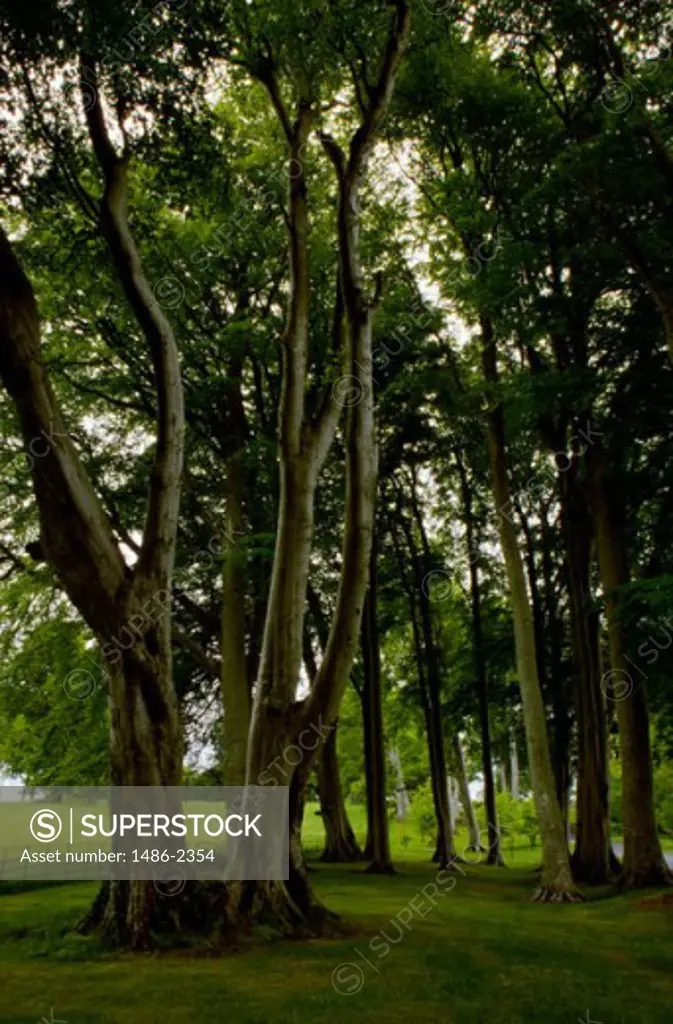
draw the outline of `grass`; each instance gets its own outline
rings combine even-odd
[[[360,866],[317,866],[313,878],[319,896],[354,926],[353,938],[305,943],[276,943],[231,956],[205,956],[190,952],[137,956],[111,954],[68,930],[92,899],[95,888],[88,884],[58,885],[0,895],[0,1024],[39,1024],[42,1017],[79,1024],[177,1024],[234,1021],[238,1024],[335,1024],[347,1018],[362,1024],[470,1024],[492,1019],[500,1024],[572,1024],[587,1017],[605,1024],[662,1024],[673,1020],[673,916],[670,909],[646,906],[646,894],[630,894],[565,907],[530,903],[537,851],[517,847],[513,869],[467,868],[451,892],[430,901],[415,899],[436,877],[424,843],[395,823],[392,846],[400,872],[396,877],[367,877]],[[321,824],[309,808],[306,821],[307,847],[319,847]],[[397,914],[409,922],[407,929],[395,925]],[[333,981],[347,993],[336,992]]]

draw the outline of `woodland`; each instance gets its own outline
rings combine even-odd
[[[209,1020],[210,999],[241,998],[232,1015],[243,1022],[321,1020],[472,1022],[498,1011],[502,1021],[670,1021],[673,779],[673,4],[667,0],[101,0],[0,0],[0,774],[31,786],[288,786],[289,878],[274,882],[191,882],[168,895],[147,881],[33,887],[0,882],[0,952],[7,952],[7,999],[0,1022],[55,1021]],[[457,890],[406,927],[399,980],[367,982],[341,968],[423,885],[441,877]],[[510,926],[521,942],[481,986],[489,956],[503,956]],[[146,996],[126,1017],[120,994],[128,983]],[[72,992],[74,964],[84,960],[91,989]],[[36,956],[46,979],[34,1006],[30,978]],[[159,994],[162,956],[171,957],[167,993]],[[581,932],[584,952],[560,968]],[[633,979],[649,992],[638,1008]]]

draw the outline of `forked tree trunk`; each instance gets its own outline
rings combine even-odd
[[[130,579],[117,598],[125,620],[133,625],[160,591],[166,595],[166,606],[160,620],[136,625],[143,641],[124,654],[121,665],[120,689],[111,706],[113,782],[120,770],[132,775],[135,785],[180,785],[182,774],[182,738],[172,677],[170,596],[177,534],[184,441],[184,405],[178,352],[173,332],[157,301],[146,276],[128,224],[127,201],[127,153],[119,157],[109,137],[100,94],[96,92],[94,104],[90,104],[85,84],[87,74],[97,81],[97,70],[94,60],[84,55],[81,60],[83,102],[90,140],[106,185],[100,207],[100,225],[127,299],[146,338],[154,369],[157,391],[157,442],[148,495],[147,514],[141,548]],[[101,918],[104,932],[112,912],[116,917],[115,938],[126,934],[135,948],[149,944],[151,931],[165,928],[169,912],[152,882],[134,882],[127,884],[110,883],[107,909]],[[170,905],[170,914],[176,921],[188,899],[181,893]],[[154,739],[143,758],[133,742],[142,740],[143,734]],[[125,921],[122,908],[124,894],[127,900]]]
[[[610,671],[603,676],[602,685],[608,699],[616,704],[621,749],[623,802],[622,817],[624,832],[623,883],[630,887],[646,887],[671,883],[671,875],[663,856],[657,831],[655,815],[647,701],[644,678],[634,679],[626,656],[627,644],[623,626],[620,620],[619,589],[629,581],[628,563],[620,511],[623,507],[621,496],[612,485],[608,475],[605,452],[599,439],[585,452],[600,574],[604,592],[610,652]]]
[[[258,72],[275,109],[289,146],[289,206],[290,280],[287,324],[283,342],[283,377],[279,416],[280,496],[274,560],[258,679],[256,684],[248,751],[246,781],[270,785],[294,783],[286,755],[291,746],[301,748],[301,737],[311,728],[330,727],[336,720],[356,651],[370,566],[378,458],[374,424],[374,399],[372,391],[372,329],[376,304],[365,297],[359,245],[359,195],[380,126],[386,114],[410,31],[410,12],[404,0],[397,1],[377,83],[367,90],[367,108],[346,154],[332,138],[323,134],[320,140],[335,169],[339,193],[337,220],[340,282],[335,305],[335,334],[350,396],[355,391],[358,401],[343,403],[349,405],[346,433],[346,509],[340,581],[327,644],[311,690],[302,703],[295,700],[302,656],[304,611],[313,527],[313,504],[320,471],[330,448],[340,417],[343,378],[327,390],[315,418],[308,417],[306,402],[309,342],[309,268],[307,184],[302,157],[314,116],[308,99],[299,95],[294,122],[288,114],[272,59],[267,55]],[[291,928],[318,931],[329,917],[312,895],[301,857],[290,845],[290,881],[244,884],[244,911]],[[317,752],[309,750],[301,760],[302,773]]]
[[[592,607],[590,584],[591,551],[593,530],[588,496],[581,480],[581,456],[574,449],[571,456],[564,454],[567,466],[559,465],[559,455],[567,450],[567,424],[553,426],[545,417],[540,416],[540,429],[558,466],[558,488],[561,510],[561,524],[565,550],[566,583],[569,599],[571,644],[575,671],[574,690],[577,724],[578,758],[576,843],[571,862],[575,881],[602,885],[610,878],[606,715],[600,682],[601,674],[598,641],[598,618]],[[574,333],[576,345],[569,345],[565,330],[555,333],[552,338],[557,365],[561,372],[566,372],[577,357],[582,365],[586,365],[586,315],[569,319],[568,331]],[[555,744],[555,770],[558,794],[566,822],[568,785],[567,729],[562,729]],[[544,509],[541,513],[545,588],[548,595],[552,594],[551,532]],[[557,625],[550,631],[552,666],[561,664],[561,642]],[[566,703],[560,685],[554,685],[554,693],[561,695],[555,706],[555,721],[567,721]],[[549,606],[550,623],[558,623],[555,608]],[[580,422],[590,422],[590,412],[586,410]]]
[[[346,863],[361,861],[364,857],[348,818],[341,783],[337,750],[337,729],[335,726],[322,750],[322,754],[316,765],[321,812],[325,830],[325,846],[321,856],[321,861],[328,862]]]
[[[492,323],[488,317],[481,316],[484,376],[491,389],[491,408],[488,415],[488,444],[495,500],[498,511],[499,531],[511,594],[517,665],[522,702],[532,786],[542,843],[543,859],[540,883],[536,898],[558,900],[579,898],[571,876],[567,840],[555,789],[544,708],[537,671],[537,661],[534,630],[522,559],[516,529],[511,516],[511,495],[506,463],[504,417],[500,399],[496,391],[498,380],[496,346]]]
[[[182,765],[182,736],[172,679],[170,614],[172,577],[183,457],[184,413],[178,354],[172,330],[151,290],[129,228],[126,204],[126,158],[118,157],[109,139],[101,104],[84,100],[91,144],[106,182],[100,209],[100,226],[126,297],[147,340],[157,388],[157,441],[148,491],[146,519],[137,561],[132,569],[125,565],[109,521],[71,441],[40,356],[39,318],[31,287],[2,232],[0,242],[0,374],[16,406],[25,443],[29,448],[34,438],[50,437],[48,455],[33,462],[33,482],[39,512],[42,550],[70,598],[101,643],[103,658],[108,663],[112,783],[128,785],[180,785]],[[105,884],[86,923],[119,941],[142,947],[150,941],[150,932],[170,926],[167,907],[150,881]],[[82,74],[97,76],[94,62],[82,59]],[[181,913],[182,899],[169,904],[173,921]]]

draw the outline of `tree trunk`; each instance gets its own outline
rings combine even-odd
[[[177,528],[183,456],[184,412],[179,360],[173,332],[153,294],[129,228],[126,198],[126,160],[118,157],[108,135],[102,106],[85,102],[86,118],[93,149],[106,183],[100,206],[100,225],[125,294],[147,341],[157,389],[157,440],[149,483],[143,536],[135,566],[125,565],[109,520],[70,439],[40,355],[39,319],[33,293],[5,235],[0,231],[0,374],[17,408],[25,443],[30,451],[34,439],[49,438],[48,456],[33,460],[32,473],[40,520],[42,551],[68,595],[99,640],[109,673],[111,780],[115,785],[180,785],[182,764],[182,735],[172,677],[171,640],[171,587]],[[149,943],[152,932],[170,927],[166,906],[152,882],[136,881],[104,885],[83,927],[98,928],[116,940],[141,948]],[[181,897],[171,903],[171,917],[177,917],[186,907]],[[95,75],[95,63],[83,57],[82,72]]]
[[[410,799],[406,787],[402,763],[398,750],[393,749],[389,751],[388,757],[397,779],[396,792],[396,808],[397,806],[396,819],[399,821],[406,821],[408,817],[410,806]]]
[[[366,109],[345,155],[334,142],[327,147],[337,170],[340,291],[344,299],[338,323],[343,367],[362,392],[362,401],[349,409],[346,433],[346,512],[339,592],[326,650],[310,695],[298,705],[295,700],[301,660],[304,604],[311,546],[315,489],[343,410],[332,387],[328,387],[316,417],[309,417],[306,407],[309,349],[309,290],[307,186],[301,156],[313,120],[309,102],[299,95],[295,121],[287,115],[272,56],[266,55],[257,73],[267,88],[289,145],[289,210],[290,277],[287,328],[282,341],[283,377],[279,416],[281,493],[274,560],[247,755],[246,781],[272,785],[292,783],[294,771],[285,772],[289,750],[308,750],[301,763],[306,770],[318,745],[302,748],[302,737],[335,721],[356,648],[369,564],[377,468],[373,396],[371,391],[373,303],[365,298],[360,260],[358,199],[368,163],[389,104],[410,31],[410,12],[404,0],[397,0],[377,82],[370,84]],[[100,222],[126,296],[147,339],[157,386],[157,438],[142,545],[134,569],[125,566],[110,524],[67,436],[39,354],[39,329],[33,295],[4,235],[0,235],[0,372],[18,409],[26,446],[44,429],[60,437],[54,458],[39,459],[33,472],[46,557],[59,574],[70,597],[103,642],[110,643],[126,614],[147,615],[146,604],[158,592],[167,596],[168,609],[160,626],[140,627],[141,642],[123,660],[124,679],[111,689],[124,692],[127,706],[114,709],[119,767],[130,756],[136,783],[174,782],[179,776],[161,774],[181,762],[181,746],[175,742],[169,766],[165,736],[174,736],[170,663],[170,597],[182,469],[184,422],[179,361],[174,336],[145,275],[127,223],[126,188],[127,153],[118,156],[108,135],[102,102],[89,103],[84,83],[99,79],[95,61],[83,56],[81,64],[85,113],[93,148],[105,180]],[[312,899],[295,828],[290,837],[289,882],[247,882],[221,886],[209,905],[221,919],[265,922],[283,931],[307,928],[327,917]],[[91,917],[131,931],[137,945],[142,945],[155,927],[196,905],[192,898],[173,899],[162,915],[151,883],[104,887]],[[296,823],[304,789],[290,785],[291,821]],[[193,916],[201,928],[212,918],[201,905]]]
[[[542,557],[545,586],[545,599],[543,603],[538,582],[538,571],[534,537],[527,518],[515,498],[515,502],[526,540],[526,562],[531,599],[537,663],[538,678],[543,699],[551,703],[553,711],[553,725],[551,755],[557,797],[565,829],[567,834],[569,781],[569,747],[571,731],[567,697],[562,670],[562,654],[552,576],[552,565],[548,531],[542,535]],[[507,772],[511,766],[509,751],[503,754]],[[540,519],[545,523],[544,505],[540,512]],[[547,641],[549,645],[549,658],[547,654]]]
[[[488,442],[495,499],[499,515],[499,532],[511,593],[518,675],[523,707],[531,779],[543,850],[542,873],[537,898],[558,900],[579,898],[571,875],[566,835],[555,789],[544,708],[537,671],[537,661],[533,623],[516,529],[510,511],[512,504],[506,465],[504,417],[499,397],[494,391],[498,382],[496,347],[492,324],[487,317],[482,316],[483,362],[485,379],[491,388],[491,409],[488,416]]]
[[[565,834],[568,834],[569,797],[570,781],[570,750],[571,724],[566,705],[562,701],[559,693],[556,690],[552,704],[553,712],[553,730],[552,763],[558,804],[561,812]]]
[[[374,547],[370,569],[370,582],[362,620],[363,688],[362,692],[368,823],[365,857],[370,861],[368,873],[390,873],[394,871],[390,857],[389,832],[386,797],[385,751],[383,729],[379,639],[377,617],[376,564]]]
[[[623,806],[622,817],[624,833],[623,883],[630,887],[646,887],[670,883],[671,877],[662,853],[656,826],[645,680],[639,676],[635,680],[629,670],[626,639],[620,618],[619,589],[629,582],[628,562],[621,520],[622,499],[609,478],[605,453],[599,439],[585,452],[600,574],[603,587],[608,630],[611,669],[602,679],[603,689],[608,699],[616,703],[619,728],[623,771]]]
[[[337,221],[338,233],[339,279],[335,305],[335,335],[350,394],[354,387],[359,401],[347,403],[345,520],[339,586],[326,648],[307,699],[296,703],[304,634],[304,614],[313,526],[313,505],[319,474],[331,446],[342,411],[340,379],[326,390],[316,416],[310,418],[306,406],[310,312],[307,184],[302,156],[314,116],[309,99],[299,94],[294,121],[287,111],[273,61],[266,58],[259,71],[290,148],[288,223],[290,258],[289,304],[283,346],[282,392],[279,413],[280,501],[272,575],[249,740],[246,779],[270,786],[291,780],[295,772],[278,766],[292,747],[301,747],[301,737],[311,728],[331,727],[336,720],[357,645],[370,567],[378,462],[372,386],[372,334],[376,300],[369,301],[364,292],[359,240],[359,196],[376,138],[389,104],[410,31],[410,12],[404,0],[397,1],[377,83],[370,88],[362,122],[351,138],[347,155],[331,137],[321,134],[321,142],[335,169],[339,192]],[[249,886],[249,900],[267,909],[271,918],[286,919],[311,931],[323,924],[327,916],[312,897],[302,858],[294,842],[290,848],[290,881]],[[317,753],[311,749],[302,759],[302,773]]]
[[[412,585],[406,587],[410,605],[420,693],[426,727],[431,785],[438,830],[437,842],[433,860],[448,868],[456,859],[451,822],[447,785],[447,773],[440,699],[441,682],[439,657],[435,642],[427,580],[429,569],[428,553],[424,550],[423,557],[418,552],[412,526],[399,509],[399,522],[404,533],[410,558]],[[423,530],[423,524],[415,493],[415,480],[412,480],[411,500],[424,549],[427,542]],[[403,580],[405,578],[404,557],[396,542],[398,561]]]
[[[449,773],[446,777],[446,783],[448,810],[449,826],[452,834],[456,833],[455,832],[458,815],[457,794],[457,786],[456,781]],[[438,836],[437,849],[437,855],[439,858],[439,852],[441,848],[441,844]]]
[[[111,785],[127,787],[138,786],[179,787],[182,783],[183,740],[181,723],[172,679],[170,649],[166,648],[164,635],[159,652],[150,651],[147,640],[139,637],[109,667],[106,674],[109,688]],[[171,894],[171,883],[143,881],[111,881],[104,884],[99,897],[91,911],[80,925],[80,931],[96,931],[109,941],[139,949],[148,947],[156,931],[175,932],[184,926],[198,929],[195,904],[189,894],[185,898],[181,891]]]
[[[341,785],[337,747],[337,730],[335,726],[324,746],[316,767],[321,812],[326,834],[325,847],[320,859],[325,862],[349,863],[364,860],[364,855],[360,848],[348,818]]]
[[[441,704],[441,667],[439,650],[437,646],[427,579],[431,570],[432,558],[422,513],[417,496],[415,471],[411,472],[411,503],[422,546],[422,556],[417,553],[412,529],[406,528],[407,540],[415,573],[419,601],[420,619],[426,668],[428,739],[430,747],[430,761],[433,795],[438,822],[437,862],[443,867],[449,867],[456,861],[456,855],[446,782],[447,773],[444,734]]]
[[[507,770],[507,761],[504,757],[499,763],[499,768],[500,790],[503,793],[509,793],[509,788]]]
[[[245,782],[248,734],[250,725],[250,692],[245,637],[246,566],[235,546],[235,538],[243,533],[243,503],[244,479],[239,457],[237,453],[229,458],[226,472],[226,505],[225,538],[222,577],[221,639],[220,643],[222,708],[224,713],[222,782],[224,786],[243,786]]]
[[[607,884],[610,876],[606,715],[601,684],[598,642],[598,617],[592,606],[590,576],[592,529],[587,500],[577,479],[578,467],[575,462],[560,478],[563,535],[565,544],[570,608],[571,641],[576,672],[575,688],[578,752],[577,781],[576,840],[571,862],[575,880],[591,885]]]
[[[461,483],[461,491],[466,530],[466,538],[470,580],[472,646],[478,702],[484,788],[484,798],[488,843],[487,864],[500,866],[504,864],[500,848],[500,836],[497,817],[496,790],[493,768],[492,751],[489,717],[488,685],[483,640],[481,609],[481,588],[479,572],[479,541],[473,509],[473,498],[462,454],[457,448],[454,452]]]
[[[446,855],[446,835],[452,835],[452,829],[446,785],[438,786],[438,770],[436,758],[436,750],[427,683],[427,667],[415,599],[416,590],[411,590],[409,595],[416,664],[420,698],[424,717],[428,749],[430,777],[434,808],[438,826],[437,836],[432,861],[440,864]]]
[[[438,827],[437,862],[443,867],[448,867],[455,862],[456,856],[454,845],[446,781],[447,777],[443,730],[441,714],[439,668],[430,618],[429,602],[421,587],[420,600],[421,620],[425,658],[427,687],[426,718],[430,759],[431,781]]]
[[[452,732],[451,741],[455,766],[455,774],[457,782],[459,795],[466,821],[468,832],[469,848],[472,852],[482,850],[478,825],[471,798],[462,746],[458,733]]]
[[[520,776],[517,739],[515,729],[510,729],[510,771],[511,777],[512,795],[515,799],[519,799],[520,795]]]
[[[545,505],[540,507],[542,560],[549,645],[549,666],[548,679],[552,702],[554,727],[552,757],[558,799],[566,831],[568,835],[570,776],[570,744],[572,724],[569,709],[571,698],[568,678],[563,666],[563,628],[559,617],[557,592],[554,586],[554,570],[552,532],[548,524]]]
[[[342,792],[337,747],[337,723],[335,723],[316,763],[316,770],[321,813],[326,833],[325,847],[321,859],[325,861],[344,862],[360,861],[364,858],[348,818]],[[309,583],[308,591],[309,603],[319,644],[324,652],[328,639],[327,623],[317,594]],[[313,686],[317,676],[317,667],[309,632],[305,629],[304,646],[304,662],[310,682]],[[297,831],[301,831],[301,819],[297,824]],[[303,802],[299,809],[303,813]]]

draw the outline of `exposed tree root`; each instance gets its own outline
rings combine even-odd
[[[575,903],[584,902],[584,898],[581,893],[564,890],[555,890],[547,886],[540,886],[533,895],[532,901],[539,902],[568,903]]]
[[[284,938],[307,939],[322,937],[341,937],[348,932],[337,914],[329,910],[312,897],[303,901],[301,906],[294,900],[283,883],[264,882],[197,882],[183,883],[172,892],[165,887],[155,887],[153,883],[106,882],[102,886],[91,909],[76,929],[83,934],[96,934],[103,942],[122,948],[138,951],[181,945],[198,945],[213,951],[255,942]]]

